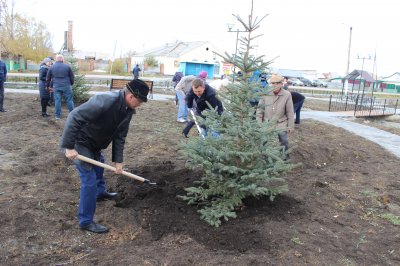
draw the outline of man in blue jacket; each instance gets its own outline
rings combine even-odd
[[[81,229],[97,233],[104,233],[108,232],[108,228],[93,221],[96,208],[96,200],[112,199],[116,197],[117,193],[111,193],[106,191],[105,184],[105,180],[103,175],[104,169],[100,167],[91,165],[82,161],[74,160],[79,154],[104,163],[104,157],[102,154],[102,150],[107,148],[112,141],[112,160],[116,167],[115,174],[122,174],[123,153],[125,141],[129,129],[129,125],[136,108],[140,106],[142,102],[147,102],[147,96],[149,88],[144,81],[138,79],[128,83],[126,88],[120,91],[97,94],[87,102],[74,109],[69,115],[65,123],[60,145],[65,151],[66,157],[73,160],[80,177],[81,184],[80,195],[80,199],[78,213],[79,225]]]
[[[55,64],[51,67],[47,73],[46,84],[47,88],[51,87],[50,86],[50,82],[53,81],[53,86],[55,105],[55,118],[60,120],[61,116],[61,97],[63,96],[67,105],[69,112],[71,112],[74,108],[72,86],[74,83],[75,76],[70,66],[64,63],[64,57],[61,55],[57,55]]]
[[[0,112],[5,112],[7,111],[3,108],[4,96],[4,82],[6,81],[7,75],[7,69],[5,64],[1,59],[0,61]]]
[[[139,77],[139,73],[141,70],[138,64],[135,64],[137,65],[133,68],[132,72],[134,77],[134,79],[138,79]]]

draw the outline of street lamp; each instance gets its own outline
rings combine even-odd
[[[352,27],[350,26],[349,44],[348,49],[347,65],[346,75],[348,75],[349,74],[350,60],[351,45],[352,33]]]
[[[346,77],[349,74],[350,62],[351,47],[352,31],[352,26],[350,26],[344,23],[341,24],[348,26],[349,26],[350,32],[349,37],[348,52],[347,56],[347,60]],[[348,85],[348,81],[346,78],[344,86],[345,90],[345,94],[347,95]]]
[[[228,29],[228,32],[236,32],[236,42],[234,58],[235,60],[237,56],[238,43],[239,37],[239,33],[242,32],[248,32],[247,30],[243,30],[235,29],[237,30],[232,30],[235,25],[236,24],[232,24],[228,23],[227,25]],[[236,65],[234,65],[234,69],[233,70],[235,76],[236,73]],[[234,78],[233,76],[233,80],[234,82]]]
[[[361,83],[363,78],[363,74],[364,64],[365,59],[369,60],[371,59],[371,55],[369,54],[366,56],[362,56],[358,55],[357,58],[358,59],[362,59],[362,67],[360,81],[357,97],[358,97],[360,91]],[[361,102],[362,104],[362,100],[364,96],[365,90],[365,81],[364,79],[363,86],[363,93],[362,95]]]

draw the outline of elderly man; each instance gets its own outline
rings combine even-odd
[[[261,123],[273,120],[276,122],[277,128],[282,130],[278,135],[280,144],[284,147],[285,151],[288,149],[288,133],[294,132],[294,111],[291,93],[283,89],[283,83],[284,77],[276,74],[273,74],[268,82],[272,87],[272,92],[262,97],[259,102],[256,113],[256,117],[257,121]],[[288,154],[285,158],[288,159]]]
[[[61,97],[63,96],[68,108],[70,113],[74,108],[72,86],[74,83],[75,76],[70,66],[64,63],[64,57],[61,55],[57,55],[55,64],[51,67],[47,73],[46,82],[46,87],[50,89],[50,83],[53,82],[53,87],[55,102],[55,116],[56,120],[61,119]]]
[[[104,158],[102,154],[102,150],[107,148],[112,141],[112,160],[115,164],[116,174],[122,174],[123,153],[125,141],[129,129],[129,125],[136,108],[140,106],[142,102],[147,102],[147,96],[149,88],[144,81],[137,79],[128,83],[126,88],[118,92],[110,92],[95,95],[87,102],[81,105],[70,113],[65,124],[60,146],[65,152],[66,157],[73,160],[77,157],[78,153],[85,156],[99,161],[104,163]],[[118,193],[111,193],[106,191],[103,173],[103,168],[97,167],[75,159],[74,164],[79,174],[81,183],[80,198],[78,213],[79,225],[81,229],[97,233],[104,233],[108,231],[106,227],[93,221],[96,208],[96,200],[113,199]]]

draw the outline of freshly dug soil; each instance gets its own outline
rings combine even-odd
[[[132,122],[125,149],[125,164],[128,171],[157,182],[157,186],[145,185],[106,170],[109,190],[119,192],[118,200],[98,202],[95,220],[111,228],[109,233],[101,235],[80,231],[77,221],[77,205],[79,201],[79,180],[75,168],[57,148],[65,119],[61,121],[40,117],[40,104],[36,95],[20,94],[6,94],[5,105],[9,112],[0,114],[0,265],[268,265],[400,265],[399,225],[400,206],[400,165],[397,158],[377,145],[344,130],[311,120],[303,120],[290,139],[290,144],[296,146],[291,156],[293,162],[303,164],[284,177],[288,181],[289,191],[271,202],[265,198],[258,200],[248,199],[236,218],[224,223],[217,229],[200,220],[195,206],[189,206],[178,198],[200,175],[185,168],[185,160],[177,145],[185,140],[180,133],[183,125],[176,122],[176,107],[173,101],[163,102],[151,101],[138,110]],[[104,153],[110,161],[110,148]],[[197,134],[193,128],[191,138]],[[64,119],[68,112],[63,108]]]

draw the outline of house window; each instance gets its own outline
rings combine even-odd
[[[218,76],[220,72],[220,64],[219,63],[215,63],[214,66],[214,76]]]

